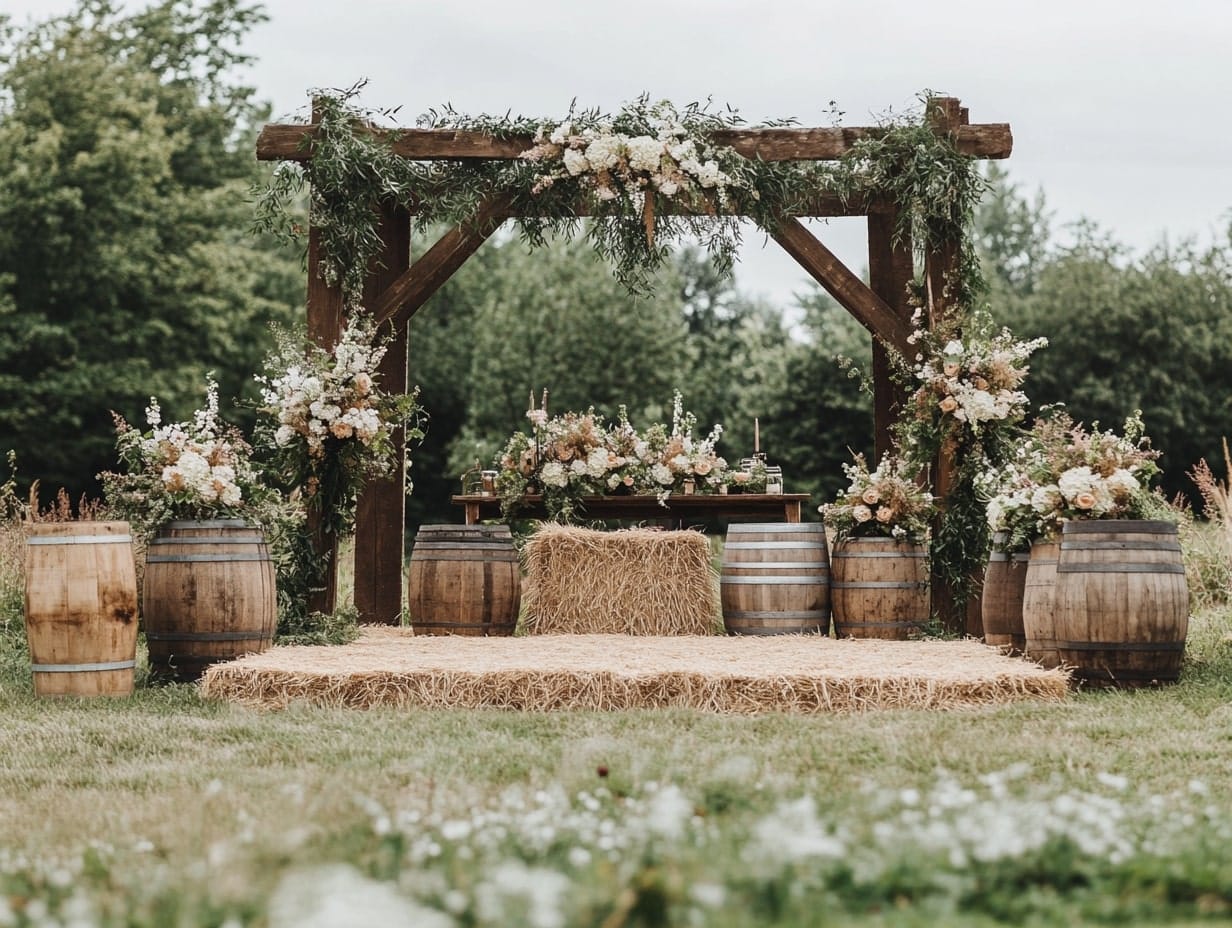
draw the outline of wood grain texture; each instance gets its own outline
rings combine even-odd
[[[981,613],[984,639],[988,645],[1001,648],[1012,654],[1022,654],[1025,647],[1025,634],[1023,626],[1023,608],[1028,560],[1027,554],[1008,555],[1003,552],[994,551],[987,566],[981,598]]]
[[[903,640],[920,635],[929,618],[929,588],[924,545],[887,538],[859,538],[846,540],[836,545],[832,558],[832,596],[836,636],[896,640]]]
[[[789,634],[829,634],[831,609],[829,556],[824,526],[818,522],[798,525],[733,524],[728,527],[720,578],[721,600],[725,627],[729,634],[744,635]]]
[[[35,523],[26,527],[25,586],[25,619],[31,666],[54,668],[135,661],[138,626],[137,583],[130,527],[127,522],[85,522]],[[37,696],[122,696],[131,694],[135,683],[132,663],[126,667],[102,670],[33,670],[33,684]]]
[[[354,602],[362,623],[400,625],[403,606],[403,573],[405,537],[405,471],[400,465],[392,475],[369,481],[361,493],[357,507],[355,537]],[[379,230],[382,246],[369,267],[363,294],[365,306],[374,300],[407,270],[411,262],[411,230],[409,214],[401,207],[387,204],[382,209]],[[408,388],[408,326],[398,325],[382,333],[391,337],[377,372],[381,389],[388,393],[404,393]],[[404,461],[406,438],[400,428],[392,437],[398,462]]]
[[[1023,621],[1026,657],[1039,663],[1046,668],[1056,668],[1060,663],[1057,647],[1054,613],[1059,541],[1038,541],[1032,545],[1024,581]]]
[[[908,301],[908,290],[914,276],[914,265],[910,236],[895,242],[895,231],[898,215],[896,210],[888,213],[869,215],[867,223],[869,260],[869,287],[909,328],[912,309]],[[873,339],[872,366],[874,397],[874,448],[877,461],[892,450],[892,427],[907,399],[907,391],[893,380],[889,354],[882,342]]]
[[[725,130],[713,133],[712,138],[716,143],[730,146],[746,158],[768,161],[839,160],[858,140],[879,137],[887,133],[883,127],[821,127],[817,128],[774,128]],[[360,126],[357,131],[390,138],[394,154],[413,160],[514,159],[535,144],[529,136],[498,139],[481,132],[443,129],[414,129],[388,130]],[[266,124],[258,135],[256,151],[257,160],[306,161],[312,158],[312,140],[317,130],[314,124]],[[963,153],[982,159],[1005,159],[1013,152],[1013,138],[1010,126],[1006,122],[959,126],[954,133],[955,146]]]
[[[579,514],[590,520],[667,520],[687,523],[691,519],[703,521],[718,518],[758,518],[765,520],[782,518],[784,522],[800,523],[801,504],[809,499],[809,494],[766,495],[762,494],[715,494],[695,495],[674,494],[662,505],[656,496],[606,496],[584,497],[579,500]],[[500,498],[492,496],[453,496],[453,504],[464,506],[478,518],[500,518]],[[547,518],[541,496],[532,494],[525,498],[525,506],[518,511],[518,518]]]
[[[508,525],[464,526],[424,525],[417,533],[408,568],[408,610],[414,634],[480,636],[490,635],[511,636],[516,627],[521,597],[521,570]]]
[[[907,339],[911,331],[909,323],[900,317],[890,306],[851,271],[797,219],[785,216],[775,227],[767,229],[768,233],[846,309],[873,334],[904,353],[910,348]]]

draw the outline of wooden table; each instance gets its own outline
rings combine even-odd
[[[808,494],[716,494],[696,495],[672,494],[663,506],[659,504],[657,497],[648,495],[582,497],[578,515],[588,519],[669,520],[682,523],[691,519],[732,518],[759,518],[769,521],[801,522],[801,504],[810,498]],[[466,495],[452,497],[453,504],[465,506],[465,524],[476,524],[483,518],[500,518],[500,498],[495,496]],[[528,495],[516,516],[522,518],[546,518],[541,495]]]

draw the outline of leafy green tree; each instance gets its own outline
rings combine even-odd
[[[1194,491],[1185,473],[1201,457],[1213,462],[1221,455],[1220,442],[1232,426],[1232,241],[1202,249],[1187,241],[1175,247],[1162,242],[1138,259],[1093,226],[1083,225],[1073,246],[1062,250],[1041,271],[1038,284],[1012,324],[1025,336],[1047,335],[1051,345],[1034,358],[1028,389],[1037,403],[1064,403],[1075,419],[1117,428],[1128,413],[1140,408],[1154,446],[1162,451],[1163,485],[1170,493]]]
[[[994,300],[1030,295],[1034,289],[1039,275],[1047,260],[1051,234],[1051,217],[1042,189],[1030,201],[1019,192],[1018,186],[1011,182],[1008,173],[995,162],[988,162],[985,176],[989,188],[975,212],[975,242]]]
[[[249,237],[251,209],[247,190],[261,170],[251,153],[256,129],[268,113],[233,76],[246,59],[238,50],[241,39],[262,14],[237,0],[164,0],[128,16],[111,0],[83,0],[73,12],[18,31],[8,30],[0,54],[0,452],[15,447],[23,474],[79,493],[89,487],[94,473],[113,462],[110,409],[138,419],[150,393],[158,393],[168,417],[180,417],[201,400],[205,372],[215,370],[225,398],[243,393],[269,344],[267,323],[290,320],[304,284],[294,257]]]

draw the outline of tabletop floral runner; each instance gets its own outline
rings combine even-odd
[[[568,412],[551,418],[546,411],[546,395],[537,407],[532,399],[527,415],[532,433],[515,432],[496,459],[496,486],[505,516],[516,514],[528,494],[541,494],[550,517],[567,520],[577,511],[581,497],[603,495],[656,495],[663,504],[674,493],[706,494],[727,492],[729,487],[750,491],[765,490],[765,475],[743,470],[733,471],[714,449],[724,429],[717,423],[705,437],[695,437],[696,415],[683,409],[683,397],[678,390],[674,395],[671,427],[658,423],[639,431],[632,425],[622,405],[616,422],[609,424],[591,408],[586,413]]]

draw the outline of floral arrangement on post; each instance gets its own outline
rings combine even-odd
[[[1062,521],[1077,519],[1127,519],[1146,518],[1175,520],[1166,502],[1150,490],[1150,483],[1160,472],[1155,462],[1160,453],[1151,448],[1139,410],[1126,419],[1122,436],[1094,425],[1089,431],[1062,412],[1038,419],[1019,447],[1012,466],[1007,467],[988,495],[986,510],[990,528],[1007,532],[1007,550],[1026,550],[1034,540],[1059,534]]]
[[[931,540],[932,564],[962,604],[970,597],[977,574],[985,563],[991,540],[986,514],[986,495],[981,486],[989,472],[998,472],[1013,460],[1022,422],[1028,410],[1028,398],[1021,388],[1029,370],[1026,359],[1048,343],[1045,339],[1017,340],[1007,328],[997,328],[987,310],[974,311],[964,319],[957,315],[930,328],[922,327],[924,311],[920,308],[912,319],[918,327],[907,340],[918,349],[912,360],[897,359],[898,379],[911,393],[896,427],[897,445],[904,456],[922,468],[931,467],[940,453],[952,456],[959,463],[949,486],[937,488],[946,499],[939,508]]]
[[[280,332],[276,349],[267,359],[264,374],[256,378],[261,387],[263,421],[258,425],[257,440],[271,455],[277,473],[287,487],[299,489],[310,508],[321,514],[325,530],[342,536],[353,531],[357,498],[367,479],[405,474],[407,493],[411,488],[406,461],[400,459],[394,438],[396,430],[404,427],[408,445],[423,436],[416,391],[410,394],[391,394],[380,389],[378,367],[387,349],[376,340],[373,323],[357,312],[345,327],[333,351]]]
[[[527,416],[532,426],[532,435],[516,432],[496,459],[496,484],[505,517],[514,515],[528,493],[542,492],[545,507],[552,518],[567,521],[575,516],[579,498],[592,495],[653,494],[664,504],[673,492],[715,493],[724,484],[727,462],[715,452],[715,446],[723,431],[719,424],[704,438],[695,438],[696,416],[683,410],[683,400],[679,390],[674,395],[672,428],[657,423],[640,433],[630,423],[625,408],[621,406],[618,423],[609,427],[592,408],[584,414],[569,412],[557,417],[548,417],[545,392],[541,406],[535,407],[533,393]]]
[[[834,502],[820,507],[824,523],[834,530],[838,541],[851,537],[890,537],[900,540],[921,541],[927,536],[930,523],[936,511],[930,494],[920,481],[920,472],[914,463],[891,454],[884,455],[876,468],[870,471],[863,455],[855,454],[853,464],[844,465],[844,471],[850,482],[846,491],[840,492]]]
[[[211,376],[207,378],[205,406],[195,411],[191,421],[163,423],[160,403],[152,396],[145,412],[149,429],[142,433],[114,413],[117,453],[124,472],[106,472],[99,474],[107,507],[132,524],[135,531],[148,537],[169,521],[215,518],[249,518],[271,493],[251,459],[251,449],[238,430],[222,422],[219,417],[218,386]]]

